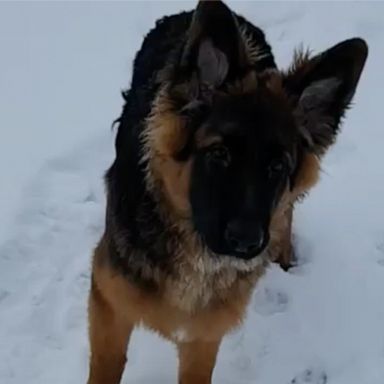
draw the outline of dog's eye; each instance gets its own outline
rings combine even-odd
[[[271,162],[268,168],[268,174],[269,178],[277,177],[278,176],[284,171],[285,167],[285,165],[283,161],[279,160],[275,160]]]
[[[231,160],[230,154],[228,148],[222,145],[216,145],[212,147],[207,151],[207,157],[210,162],[212,162],[223,165],[224,166],[228,166]]]

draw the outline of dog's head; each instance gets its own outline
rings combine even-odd
[[[221,1],[199,2],[184,43],[162,75],[162,88],[155,102],[145,135],[148,160],[151,177],[160,184],[171,209],[178,214],[190,218],[196,231],[211,251],[244,259],[250,259],[260,254],[269,242],[272,219],[283,203],[289,203],[317,182],[318,160],[334,141],[341,120],[352,99],[367,56],[367,44],[358,38],[345,41],[316,56],[297,54],[290,70],[282,72],[273,67],[261,72],[257,68],[257,61],[263,57],[263,49],[247,37],[246,31],[240,30],[236,17]]]

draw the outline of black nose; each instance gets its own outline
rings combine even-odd
[[[263,250],[267,241],[267,236],[261,226],[247,221],[235,220],[230,222],[227,226],[225,234],[226,240],[229,246],[236,252],[240,254],[247,255],[250,257],[256,256],[258,254]]]

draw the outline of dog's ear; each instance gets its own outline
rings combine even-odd
[[[294,105],[295,114],[304,138],[309,150],[320,156],[333,143],[339,127],[340,121],[351,102],[354,94],[368,54],[368,47],[364,40],[356,38],[342,42],[320,54],[312,58],[302,54],[296,56],[294,64],[287,74],[283,75],[283,84]]]
[[[237,74],[245,64],[245,49],[244,45],[235,16],[227,6],[221,1],[200,1],[194,13],[190,27],[187,33],[186,39],[179,62],[178,69],[195,81],[195,87],[202,88],[216,88],[223,84],[226,80]]]

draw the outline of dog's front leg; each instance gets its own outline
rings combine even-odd
[[[285,221],[284,230],[281,238],[280,251],[278,257],[276,261],[284,270],[288,270],[295,262],[295,258],[294,251],[292,243],[292,229],[293,211],[293,207],[289,207],[284,216],[284,223]]]
[[[91,352],[90,371],[88,384],[119,384],[123,373],[126,360],[126,352],[129,338],[133,328],[133,324],[128,323],[120,314],[115,311],[105,299],[95,283],[93,281],[91,289],[89,301],[89,335]]]
[[[216,360],[217,353],[220,345],[220,340],[216,341],[205,341],[197,340],[192,342],[180,343],[178,345],[179,361],[179,384],[211,384],[212,375]]]

